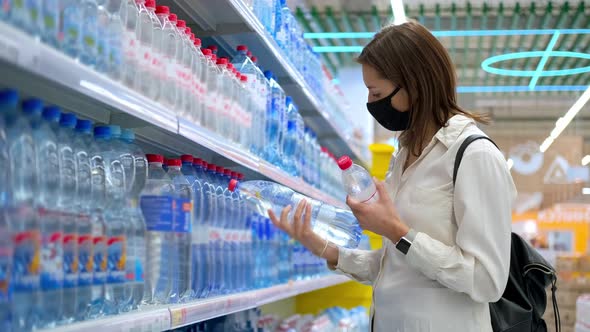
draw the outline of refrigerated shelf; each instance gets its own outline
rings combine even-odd
[[[50,332],[75,332],[79,331],[88,332],[150,332],[163,331],[184,326],[257,307],[316,290],[344,283],[351,280],[341,275],[330,275],[324,277],[301,281],[296,281],[263,289],[197,301],[190,303],[152,308],[148,307],[129,313],[73,324],[43,331]]]
[[[16,87],[28,95],[34,95],[59,105],[100,122],[116,124],[131,128],[141,128],[139,134],[154,145],[162,146],[164,150],[176,153],[191,153],[182,148],[196,144],[210,151],[216,156],[227,159],[254,173],[256,178],[268,179],[280,183],[308,196],[342,208],[343,202],[320,191],[298,178],[294,178],[275,166],[261,159],[212,131],[183,119],[179,119],[172,111],[129,88],[67,56],[27,34],[0,21],[0,86]],[[141,135],[141,129],[149,127],[146,134]]]

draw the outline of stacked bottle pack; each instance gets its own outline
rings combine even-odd
[[[369,317],[364,307],[357,307],[349,310],[338,307],[334,307],[326,310],[317,316],[311,315],[295,315],[281,320],[277,315],[262,315],[259,308],[253,309],[214,319],[189,326],[172,330],[175,332],[202,332],[206,331],[215,332],[302,332],[310,331],[317,332],[356,332],[369,331]]]
[[[322,164],[322,158],[316,135],[306,127],[294,101],[287,96],[272,72],[260,70],[255,56],[249,56],[246,45],[239,45],[232,60],[217,56],[217,46],[201,50],[201,40],[194,35],[189,27],[165,6],[157,6],[155,0],[5,1],[1,9],[2,14],[0,18],[33,35],[39,36],[41,40],[135,90],[174,111],[179,117],[212,130],[232,142],[270,162],[295,177],[301,177],[318,188],[329,189],[330,193],[341,193],[341,188],[319,175]],[[307,47],[299,32],[279,34],[299,37],[284,45],[293,56],[310,53],[298,51]],[[314,82],[322,76],[321,69],[311,70],[302,67],[307,82]],[[285,22],[296,22],[284,5],[278,12],[284,11]],[[298,24],[284,23],[278,31],[289,31]],[[301,59],[301,65],[319,62],[315,60]],[[303,151],[302,146],[309,146],[310,151]],[[336,170],[332,164],[327,170]],[[314,86],[313,91],[322,91]]]
[[[327,272],[325,263],[273,226],[266,213],[267,209],[296,203],[305,197],[275,183],[260,181],[237,183],[243,175],[187,155],[166,160],[162,155],[145,154],[136,143],[133,131],[115,126],[97,126],[55,106],[46,106],[38,99],[20,100],[16,90],[1,90],[0,95],[0,255],[0,284],[7,286],[0,290],[0,325],[3,331],[25,331],[125,312],[143,305],[177,303],[249,290],[319,276]],[[313,216],[314,231],[335,243],[349,247],[357,247],[361,232],[351,212],[313,201]]]

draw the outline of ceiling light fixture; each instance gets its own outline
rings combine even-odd
[[[510,157],[507,161],[507,165],[509,170],[511,170],[514,164],[514,162]]]
[[[534,90],[539,78],[544,72],[544,68],[551,55],[552,51],[560,36],[560,32],[556,31],[553,35],[544,52],[532,78],[529,84],[529,89]]]
[[[587,187],[582,189],[582,194],[585,195],[590,195],[590,188]]]
[[[568,111],[564,116],[557,121],[555,127],[550,134],[540,146],[540,151],[545,152],[559,136],[563,131],[569,124],[586,103],[590,100],[590,86],[588,86],[584,93],[580,97]]]
[[[403,2],[402,0],[391,0],[391,6],[394,17],[393,25],[399,25],[407,22],[407,20],[404,7]]]
[[[539,35],[552,35],[557,31],[561,34],[590,34],[590,29],[523,29],[511,30],[508,29],[504,30],[448,30],[430,31],[436,37],[461,37],[512,36]],[[310,32],[308,33],[304,33],[304,39],[371,39],[375,34],[375,32],[324,32],[320,33]]]
[[[583,166],[586,166],[590,164],[590,155],[585,155],[587,156],[583,157],[581,162]]]

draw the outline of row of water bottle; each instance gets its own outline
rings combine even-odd
[[[303,37],[303,30],[293,13],[287,5],[287,0],[250,0],[245,3],[253,10],[254,14],[272,37],[274,38],[278,45],[289,60],[301,75],[312,91],[320,100],[324,99],[324,89],[322,81],[323,73],[319,54],[315,53],[312,48]]]
[[[19,94],[13,90],[2,90],[0,94],[0,181],[2,202],[0,215],[1,233],[0,268],[3,286],[0,298],[0,318],[3,331],[26,331],[129,310],[138,305],[143,297],[143,259],[145,252],[143,219],[136,203],[146,177],[146,162],[140,148],[134,144],[134,133],[115,126],[96,126],[93,131],[91,121],[79,119],[73,114],[64,112],[57,106],[44,106],[40,99],[28,99],[19,104]]]
[[[315,138],[305,137],[305,125],[296,105],[285,93],[272,72],[261,70],[253,56],[249,56],[247,46],[239,45],[232,60],[217,56],[217,47],[201,48],[201,41],[192,34],[191,29],[165,6],[156,6],[155,0],[13,1],[4,0],[3,18],[86,64],[117,79],[151,99],[176,111],[178,116],[210,129],[297,177],[302,177],[318,188],[327,189],[333,194],[342,192],[338,188],[320,184],[319,170],[322,166]],[[308,141],[312,141],[315,159],[302,149]],[[310,82],[322,76],[319,69],[305,79]],[[315,62],[312,58],[300,61],[307,66]],[[289,54],[309,54],[295,49]],[[313,87],[311,91],[320,91],[320,87]]]

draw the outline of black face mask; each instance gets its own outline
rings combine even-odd
[[[391,106],[391,100],[401,88],[397,87],[389,96],[373,102],[367,103],[367,108],[370,113],[381,126],[391,131],[403,131],[408,129],[410,124],[410,111],[402,112]]]

